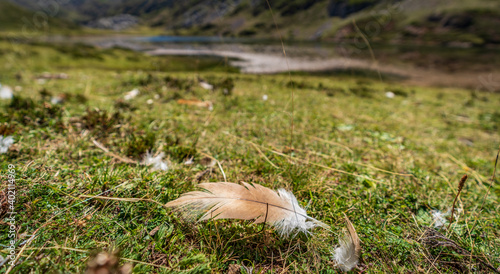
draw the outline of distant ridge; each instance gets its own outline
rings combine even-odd
[[[491,27],[500,25],[500,1],[491,0],[323,0],[270,0],[280,33],[286,40],[317,40],[341,42],[354,40],[359,34],[353,24],[353,19],[370,42],[390,43],[439,44],[463,47],[481,46],[489,44],[500,44],[500,28]],[[91,26],[103,18],[114,18],[114,16],[134,16],[129,18],[139,18],[141,25],[160,29],[171,35],[187,35],[240,37],[278,38],[279,34],[274,25],[266,0],[130,0],[111,1],[95,0],[69,0],[59,6],[57,16],[81,25]],[[41,1],[33,0],[9,0],[32,10],[39,10],[49,7],[37,6]]]
[[[77,24],[71,22],[64,19],[51,16],[50,12],[41,10],[38,11],[27,8],[5,0],[0,0],[0,32],[10,31],[19,32],[30,34],[55,31],[59,32],[62,31],[80,28]]]

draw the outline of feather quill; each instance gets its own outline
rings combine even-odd
[[[283,189],[275,191],[257,184],[251,184],[245,183],[239,184],[224,182],[217,183],[204,183],[197,185],[205,191],[195,191],[186,193],[179,198],[166,204],[167,207],[175,207],[187,214],[190,217],[198,217],[202,212],[202,216],[197,220],[202,221],[212,219],[231,219],[254,220],[254,224],[263,223],[268,223],[274,226],[279,233],[283,236],[289,236],[293,231],[299,232],[310,233],[309,230],[316,226],[320,226],[328,228],[325,224],[307,215],[307,211],[300,206],[295,196],[290,192]]]
[[[357,264],[359,260],[361,251],[360,241],[354,228],[354,227],[346,215],[345,219],[347,227],[347,232],[339,238],[339,242],[340,246],[336,248],[333,254],[333,257],[336,262],[337,266],[344,271],[349,271],[353,269]]]

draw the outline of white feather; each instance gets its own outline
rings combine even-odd
[[[434,228],[440,228],[446,224],[448,223],[448,218],[445,218],[451,215],[451,209],[444,213],[438,210],[433,210],[430,212],[432,216]],[[462,211],[462,209],[460,208],[455,208],[453,219],[458,218]]]
[[[0,154],[6,153],[10,147],[14,142],[14,140],[12,136],[6,136],[8,137],[0,136]]]
[[[333,258],[337,266],[344,271],[349,271],[353,269],[358,263],[361,251],[360,242],[356,232],[350,221],[346,216],[346,220],[348,231],[339,237],[339,247],[336,248],[333,253]]]
[[[193,157],[190,158],[183,163],[186,165],[190,165],[194,164]]]
[[[433,220],[434,226],[435,228],[439,228],[446,224],[447,222],[445,216],[449,215],[449,212],[445,213],[440,212],[442,211],[436,210],[432,210],[431,212]]]
[[[158,155],[155,158],[152,153],[148,152],[147,152],[142,162],[144,165],[151,166],[153,170],[158,170],[167,171],[168,169],[168,164],[163,161],[162,160],[164,156],[164,153],[162,152]]]
[[[268,223],[274,226],[281,236],[289,236],[295,232],[295,234],[300,232],[309,233],[310,229],[316,226],[328,227],[326,225],[315,219],[307,215],[307,212],[301,207],[293,194],[283,189],[275,191],[257,184],[250,184],[246,183],[238,184],[224,182],[218,183],[203,183],[198,186],[206,191],[195,191],[184,194],[179,198],[166,204],[167,207],[176,207],[185,213],[188,218],[197,218],[202,212],[202,216],[197,220],[201,221],[211,219],[231,219],[254,220],[254,223]]]
[[[210,84],[206,82],[202,81],[199,83],[202,88],[208,90],[213,90],[213,85]]]
[[[11,99],[13,97],[13,93],[11,88],[8,86],[2,86],[0,83],[0,99]]]
[[[286,212],[287,217],[280,221],[273,223],[279,233],[283,236],[287,236],[291,234],[295,230],[297,230],[295,234],[299,232],[302,232],[306,234],[310,234],[309,230],[318,225],[309,219],[306,210],[301,207],[298,202],[295,196],[290,192],[284,189],[278,189],[278,193],[280,197],[285,200],[289,200],[291,205],[295,212],[289,211]]]
[[[124,97],[125,100],[130,100],[134,98],[139,95],[140,91],[136,88],[126,93]]]

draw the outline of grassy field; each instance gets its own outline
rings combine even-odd
[[[44,44],[18,44],[3,40],[0,44],[0,83],[16,88],[14,100],[0,100],[0,134],[14,136],[15,142],[6,154],[0,154],[2,189],[6,190],[8,165],[15,165],[16,195],[16,254],[20,257],[13,271],[17,273],[72,273],[85,271],[89,258],[99,250],[120,250],[120,263],[131,263],[137,273],[338,273],[331,254],[345,228],[344,213],[350,218],[361,240],[362,258],[356,271],[371,273],[446,273],[467,272],[490,273],[500,266],[499,180],[490,181],[500,138],[500,94],[479,93],[469,90],[405,86],[397,82],[380,82],[375,78],[340,76],[314,76],[288,75],[244,75],[226,67],[223,61],[209,58],[151,57],[121,49],[101,50],[84,46],[56,46]],[[224,182],[224,176],[231,182],[257,183],[273,189],[285,188],[293,192],[311,216],[329,225],[333,233],[316,227],[312,236],[300,235],[283,239],[270,226],[255,225],[248,221],[226,220],[191,223],[162,205],[197,187],[198,182]],[[435,230],[448,238],[436,243],[427,227],[434,227],[433,210],[450,211],[459,181],[465,173],[469,176],[456,204],[456,220]],[[165,153],[169,171],[155,171],[139,163],[147,150]],[[4,190],[1,199],[0,253],[5,258],[9,241],[6,195]],[[178,99],[196,99],[213,102],[213,109],[177,104]],[[213,91],[203,90],[198,83],[199,77],[216,86]],[[130,101],[123,100],[125,93],[137,87],[141,93]],[[51,97],[61,95],[67,100],[62,104],[51,104]],[[66,73],[69,79],[47,79],[58,73]],[[235,87],[228,96],[221,91],[232,82]],[[206,157],[216,159],[221,165],[208,166]],[[391,100],[384,95],[388,90],[397,95]],[[194,165],[183,164],[192,157]]]

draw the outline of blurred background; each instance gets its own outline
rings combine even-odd
[[[405,0],[401,1],[379,0],[277,0],[273,1],[259,0],[216,1],[132,0],[109,1],[95,0],[48,0],[44,1],[26,0],[0,0],[0,32],[6,34],[14,32],[28,38],[46,42],[69,43],[81,43],[105,48],[119,47],[147,52],[156,55],[207,55],[227,58],[224,63],[250,73],[271,73],[289,71],[308,71],[362,73],[377,72],[423,85],[459,86],[492,90],[498,90],[499,85],[491,80],[478,81],[480,76],[498,73],[500,34],[500,0]],[[287,48],[288,66],[284,59],[281,39]]]
[[[110,273],[160,273],[340,273],[332,255],[345,227],[345,215],[351,220],[361,240],[363,260],[353,269],[361,273],[491,273],[500,271],[500,180],[494,178],[500,133],[500,0],[39,0],[0,0],[0,171],[15,170],[15,203],[8,194],[6,180],[2,180],[0,196],[0,220],[5,220],[9,208],[17,212],[15,224],[0,222],[0,267],[9,267],[8,273]],[[164,205],[205,182],[252,182],[273,189],[285,188],[293,193],[311,216],[327,224],[330,230],[314,229],[313,236],[302,234],[285,239],[270,226],[254,225],[251,221],[231,220],[190,223]],[[115,247],[122,252],[97,256],[97,250],[111,250]],[[469,181],[457,188],[459,180],[466,173]],[[109,272],[99,271],[102,258]],[[126,270],[118,271],[118,261]],[[15,246],[10,235],[16,236]]]

